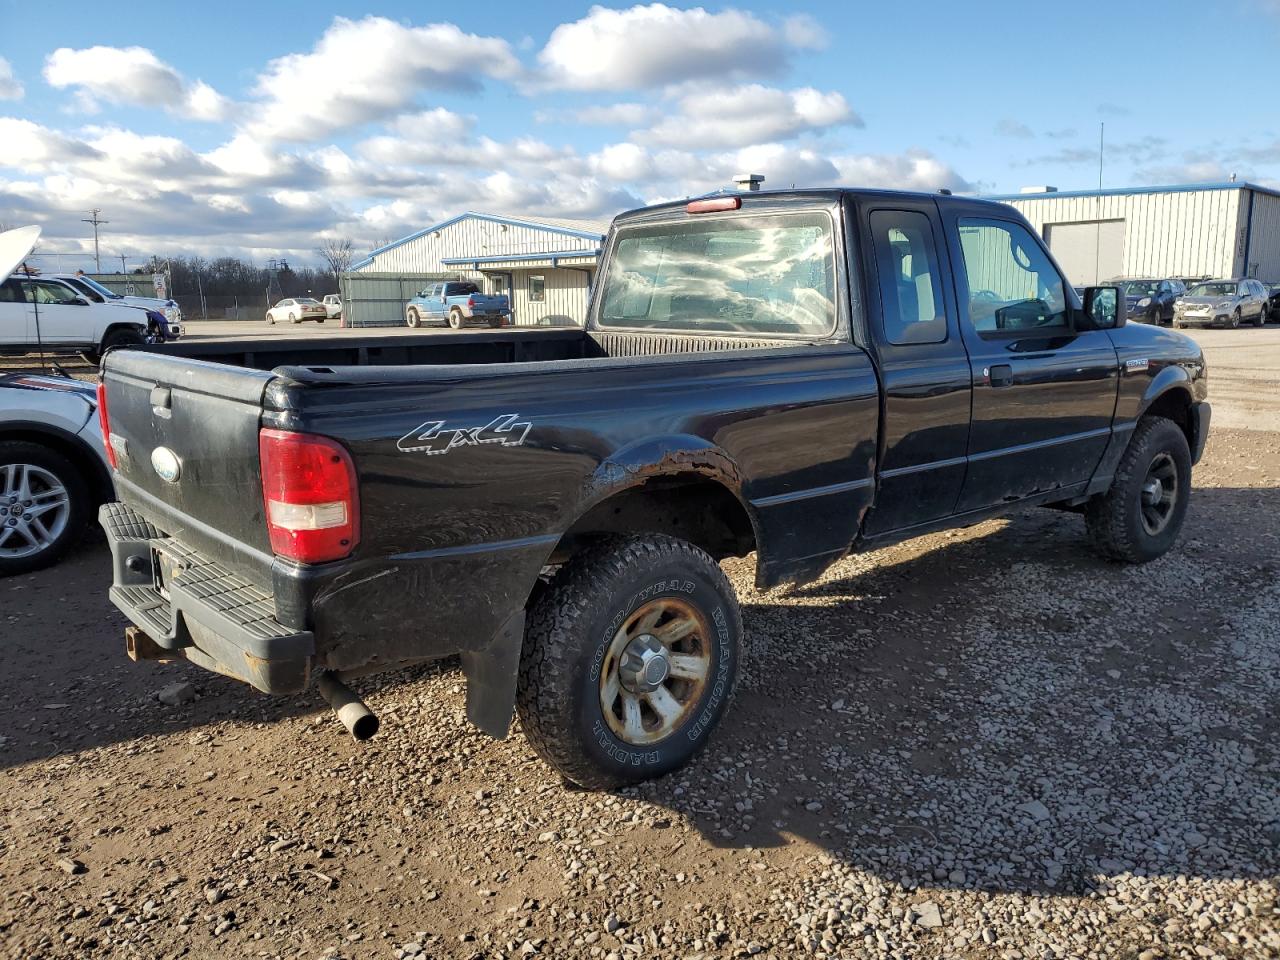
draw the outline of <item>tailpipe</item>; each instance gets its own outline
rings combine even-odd
[[[367,741],[377,733],[380,725],[379,719],[353,691],[333,674],[328,672],[319,673],[317,687],[337,716],[339,720],[356,741]]]

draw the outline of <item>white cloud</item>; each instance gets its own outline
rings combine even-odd
[[[421,91],[431,89],[475,89],[478,76],[513,78],[520,72],[520,65],[506,40],[467,34],[449,22],[416,27],[406,26],[385,18],[372,16],[356,21],[337,17],[309,53],[293,53],[271,61],[258,79],[255,91],[264,98],[249,128],[257,136],[300,142],[316,141],[336,131],[383,119],[411,106]]]
[[[11,64],[4,57],[0,57],[0,100],[17,100],[22,98],[24,94],[24,87],[14,76]]]
[[[124,48],[95,46],[83,49],[59,48],[47,57],[43,73],[47,82],[57,88],[73,88],[80,106],[90,112],[96,111],[99,101],[121,104],[161,107],[173,113],[211,121],[228,119],[233,110],[231,102],[201,80],[191,84],[172,66],[162,61],[150,50],[137,46]]]
[[[0,117],[0,142],[5,146],[0,154],[0,166],[35,172],[51,169],[55,164],[81,159],[87,159],[96,155],[96,151],[87,144],[77,139],[24,119]]]
[[[551,115],[550,119],[561,119],[587,125],[615,125],[635,128],[654,123],[661,115],[661,109],[649,104],[627,102],[603,105],[593,105],[574,110]]]
[[[543,71],[539,81],[548,87],[581,90],[620,90],[659,87],[699,78],[773,75],[784,69],[791,47],[807,48],[819,41],[819,30],[809,18],[793,18],[779,30],[748,12],[729,9],[714,14],[700,7],[683,10],[657,3],[616,10],[594,5],[584,18],[557,26],[539,56]]]
[[[649,130],[636,133],[635,139],[669,146],[724,148],[789,139],[801,133],[843,124],[861,127],[862,123],[839,92],[822,92],[809,87],[788,91],[753,84],[733,88],[712,90],[688,94],[679,101],[680,112],[666,118]]]
[[[911,151],[904,154],[860,154],[832,157],[843,184],[850,186],[878,187],[908,190],[933,191],[944,187],[958,192],[974,190],[974,186],[951,167],[925,151]]]

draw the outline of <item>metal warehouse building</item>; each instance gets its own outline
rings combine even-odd
[[[486,292],[510,295],[515,325],[563,325],[584,323],[587,304],[608,222],[564,219],[532,219],[468,212],[376,249],[342,278],[342,292],[348,324],[354,326],[403,325],[405,302],[430,281],[445,279],[472,279]]]
[[[1058,192],[1053,188],[1027,188],[1023,193],[989,198],[1006,202],[1018,209],[1042,235],[1073,284],[1086,285],[1120,277],[1253,277],[1266,281],[1280,281],[1280,192],[1245,181],[1207,184],[1093,191]]]

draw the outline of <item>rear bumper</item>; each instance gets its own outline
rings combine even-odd
[[[301,692],[307,685],[315,654],[314,637],[310,631],[297,631],[276,622],[273,598],[247,581],[164,534],[123,503],[103,504],[98,515],[112,553],[113,571],[112,602],[160,648],[159,656],[183,657],[202,667],[243,681],[266,693],[281,694]],[[165,585],[167,598],[158,587],[155,557],[157,549],[171,559],[177,572]]]

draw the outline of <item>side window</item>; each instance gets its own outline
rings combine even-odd
[[[1172,288],[1168,281],[1161,281],[1157,288],[1157,294],[1162,295],[1168,294],[1171,292]]]
[[[0,303],[24,303],[25,299],[22,288],[19,280],[10,278],[4,281],[0,286]]]
[[[967,289],[967,312],[971,325],[982,334],[1011,334],[1033,329],[1066,327],[1068,303],[1062,278],[1036,241],[1022,225],[1010,221],[964,218],[958,222]]]
[[[438,283],[431,286],[429,293],[429,296],[433,298],[438,297],[442,295],[443,285]]]
[[[78,297],[71,289],[60,284],[41,281],[27,281],[27,290],[29,298],[37,304],[60,305],[78,303]]]
[[[890,343],[899,345],[936,343],[945,341],[947,334],[936,248],[929,218],[921,212],[880,210],[871,212],[869,219],[876,260],[885,336]]]
[[[543,302],[545,299],[545,277],[542,275],[530,275],[528,278],[528,295],[530,302]]]

